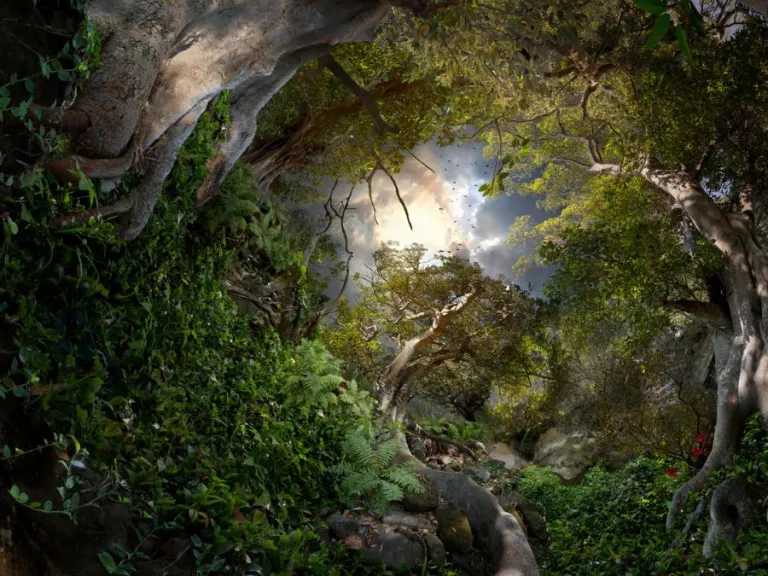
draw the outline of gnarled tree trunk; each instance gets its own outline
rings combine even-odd
[[[370,40],[389,5],[379,0],[280,0],[272,3],[249,0],[91,0],[88,11],[104,37],[102,57],[104,66],[94,72],[69,114],[81,119],[73,144],[83,171],[103,177],[119,177],[134,156],[140,157],[153,146],[147,175],[123,225],[123,235],[132,239],[143,229],[181,144],[205,106],[225,88],[234,91],[236,123],[231,145],[222,150],[221,165],[209,186],[222,179],[237,152],[243,150],[252,137],[257,112],[304,61],[323,53],[323,48],[342,42]],[[72,163],[72,159],[63,159],[60,164]]]

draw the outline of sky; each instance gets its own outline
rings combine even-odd
[[[388,177],[382,172],[377,173],[372,183],[378,226],[374,220],[365,182],[355,189],[346,218],[346,227],[354,256],[351,265],[352,273],[366,271],[365,265],[372,265],[372,254],[386,241],[397,241],[403,247],[415,242],[425,245],[431,255],[444,248],[479,263],[490,277],[502,276],[538,295],[550,271],[543,269],[534,269],[521,278],[514,277],[511,269],[522,249],[509,247],[505,242],[510,226],[518,215],[530,215],[535,224],[547,216],[535,206],[535,198],[513,194],[484,199],[478,189],[493,173],[494,161],[484,158],[481,144],[469,142],[461,146],[442,148],[433,144],[420,145],[413,153],[435,171],[430,170],[413,158],[407,158],[399,173],[393,174],[410,213],[413,229],[409,229],[408,222]],[[348,193],[349,188],[340,184],[334,196],[338,202]],[[351,281],[347,291],[347,297],[354,298],[354,287]],[[339,288],[331,286],[328,293],[332,293]]]

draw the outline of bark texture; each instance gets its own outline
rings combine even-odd
[[[717,391],[717,415],[712,449],[701,469],[676,492],[667,517],[667,529],[671,528],[689,495],[704,490],[713,472],[730,464],[739,445],[746,420],[757,411],[761,414],[764,425],[768,428],[768,355],[765,344],[768,337],[768,257],[758,245],[753,232],[752,199],[752,182],[740,182],[740,211],[736,213],[725,212],[702,188],[696,174],[683,168],[665,169],[652,157],[648,157],[638,171],[646,180],[669,195],[686,213],[700,233],[722,253],[724,262],[724,283],[731,326],[726,331],[725,346],[721,341],[715,348]],[[720,501],[727,502],[725,487],[720,499],[713,499],[711,514],[722,516]],[[726,532],[716,529],[708,537],[710,551],[717,538]],[[604,169],[602,165],[597,171],[614,173],[619,167],[611,165]]]
[[[381,409],[391,415],[393,421],[405,421],[408,403],[411,397],[411,385],[432,368],[450,360],[458,360],[463,354],[462,350],[452,350],[438,351],[433,354],[421,357],[417,355],[442,335],[451,319],[467,308],[479,294],[476,288],[460,297],[453,303],[440,310],[430,310],[416,314],[404,319],[406,321],[422,318],[431,318],[431,324],[428,329],[405,343],[395,358],[387,368],[376,388]]]
[[[201,195],[205,199],[253,137],[257,112],[290,77],[302,63],[322,55],[331,46],[342,42],[369,41],[389,5],[379,0],[278,0],[268,3],[245,0],[91,0],[88,11],[104,37],[102,57],[104,66],[94,72],[69,114],[78,120],[74,146],[77,159],[64,160],[72,165],[76,163],[88,174],[110,178],[130,163],[134,155],[139,157],[153,146],[147,174],[129,215],[124,221],[123,236],[133,238],[143,229],[181,144],[207,103],[223,90],[232,89],[235,119],[229,145],[222,147],[214,175]]]

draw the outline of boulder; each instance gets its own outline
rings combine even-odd
[[[464,467],[462,471],[476,481],[481,482],[487,482],[491,479],[491,475],[490,471],[485,468],[479,467]]]
[[[588,435],[578,432],[567,434],[555,428],[550,428],[536,440],[533,464],[550,467],[566,484],[574,484],[579,482],[584,472],[596,460],[598,449],[597,441]]]
[[[338,539],[342,540],[351,535],[357,534],[361,526],[359,522],[353,518],[338,514],[333,514],[326,519],[326,522],[331,533]]]
[[[423,529],[431,529],[432,525],[427,519],[395,509],[391,509],[386,512],[382,519],[382,523],[387,525],[404,527],[416,530]]]
[[[539,511],[537,507],[524,496],[517,492],[513,492],[502,495],[499,499],[499,502],[505,511],[516,516],[519,522],[522,515],[522,524],[529,538],[546,542],[547,536],[546,521]]]
[[[442,541],[435,535],[431,533],[427,533],[423,537],[428,549],[429,562],[437,567],[437,568],[442,569],[445,563],[446,555],[445,547]]]
[[[424,445],[421,439],[416,436],[410,436],[408,439],[409,448],[413,456],[419,460],[423,461],[426,460],[428,454]]]
[[[417,568],[423,566],[426,555],[425,546],[419,537],[404,531],[379,532],[374,536],[374,540],[372,545],[362,550],[363,557],[368,562],[376,564],[382,563],[386,566],[393,569],[404,568]]]
[[[438,487],[427,479],[425,478],[420,481],[423,489],[419,494],[408,489],[404,489],[404,496],[402,502],[404,509],[411,512],[425,512],[433,510],[439,505],[440,499],[440,491]]]
[[[438,536],[443,543],[446,549],[452,552],[463,553],[469,551],[472,547],[473,537],[468,517],[464,514],[455,510],[447,504],[442,504],[436,510],[436,514],[438,522]]]
[[[494,444],[489,454],[489,458],[503,463],[506,469],[515,470],[519,470],[529,464],[527,460],[521,456],[519,452],[509,445],[504,443],[499,442]]]

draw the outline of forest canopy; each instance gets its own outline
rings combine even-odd
[[[721,0],[530,0],[288,0],[270,3],[251,0],[10,0],[0,7],[0,414],[2,567],[10,574],[499,574],[641,574],[764,573],[768,568],[768,259],[766,255],[768,160],[768,2]],[[533,269],[544,279],[539,286],[520,286]]]

